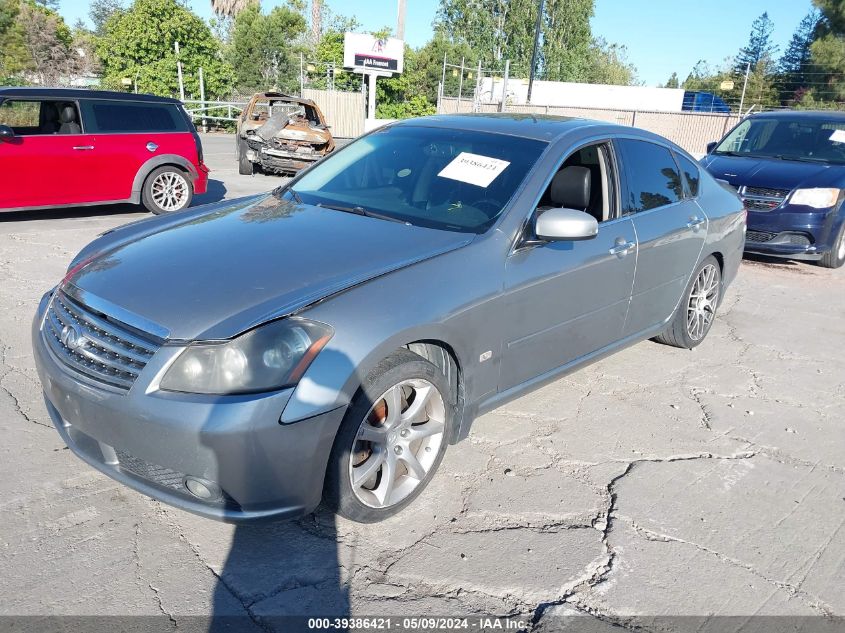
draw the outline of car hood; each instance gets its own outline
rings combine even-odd
[[[110,242],[107,235],[97,249],[72,268],[64,281],[80,289],[82,296],[93,295],[98,306],[112,306],[129,325],[153,322],[168,332],[167,339],[186,340],[228,338],[271,319],[289,314],[325,297],[384,274],[468,244],[475,236],[402,224],[287,201],[271,196],[215,207],[207,213],[189,213],[186,221],[152,224],[153,232],[142,222],[125,232],[117,231]]]
[[[831,171],[840,171],[841,167],[816,163],[773,159],[708,155],[703,160],[704,166],[713,177],[725,180],[735,187],[746,186],[766,188],[793,189],[799,186],[826,186]]]

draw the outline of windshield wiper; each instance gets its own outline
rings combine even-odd
[[[320,202],[315,205],[316,206],[367,217],[410,225],[410,223],[398,218],[372,211],[360,206],[356,206],[352,207],[340,205],[330,204]]]
[[[803,162],[824,163],[828,163],[829,161],[823,159],[811,157],[802,156],[780,155],[774,155],[773,158],[784,160],[796,161]]]

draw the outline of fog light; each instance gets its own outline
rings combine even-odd
[[[186,477],[184,481],[185,486],[192,495],[202,500],[211,500],[219,498],[221,493],[219,487],[211,482],[192,477]]]

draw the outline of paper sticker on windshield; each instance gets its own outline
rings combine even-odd
[[[836,130],[830,135],[829,139],[830,141],[840,143],[845,143],[845,130]]]
[[[486,188],[510,163],[507,161],[466,152],[462,152],[439,172],[438,176],[455,180]]]

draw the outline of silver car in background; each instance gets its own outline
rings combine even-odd
[[[311,511],[321,502],[354,521],[375,522],[407,506],[432,477],[448,445],[466,437],[477,415],[637,341],[651,338],[689,349],[707,335],[724,292],[737,273],[744,245],[745,213],[740,200],[707,174],[686,152],[662,138],[640,130],[592,121],[523,115],[465,115],[408,120],[377,130],[343,148],[271,194],[216,204],[126,225],[97,238],[74,259],[64,279],[43,297],[32,325],[32,343],[49,413],[67,445],[92,466],[147,495],[204,516],[229,521],[287,518]]]

